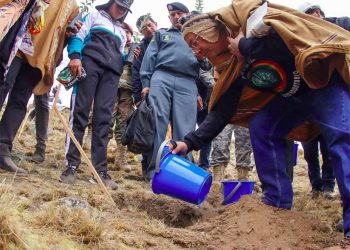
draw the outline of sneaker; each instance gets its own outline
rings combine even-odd
[[[336,194],[335,194],[334,190],[329,189],[325,189],[323,192],[323,197],[326,199],[332,200],[335,199]]]
[[[27,176],[28,174],[29,173],[25,170],[21,168],[17,167],[17,166],[12,160],[10,156],[0,156],[0,170],[4,170],[4,171],[16,173],[17,176]]]
[[[68,166],[66,170],[60,175],[59,180],[60,182],[68,184],[74,184],[76,177],[77,167],[73,166]]]
[[[106,172],[108,171],[102,171],[98,173],[102,181],[105,185],[107,187],[111,188],[112,190],[116,190],[118,187],[116,182],[112,180],[111,176]],[[89,182],[93,184],[97,184],[98,183],[94,176],[92,176],[89,180]]]

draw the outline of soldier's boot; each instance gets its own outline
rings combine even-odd
[[[244,167],[238,167],[237,170],[237,179],[242,181],[244,180],[248,180],[249,178],[249,172],[250,170],[248,168]]]
[[[213,182],[217,183],[221,183],[219,182],[223,181],[224,177],[224,172],[225,166],[223,165],[219,165],[217,166],[213,166]]]
[[[86,150],[91,149],[91,145],[92,133],[92,127],[90,126],[88,126],[88,130],[87,134],[84,139],[83,145],[83,149]]]
[[[116,169],[118,169],[122,170],[127,173],[131,172],[133,170],[133,166],[128,163],[127,155],[127,150],[125,146],[119,144],[117,147],[114,164]]]

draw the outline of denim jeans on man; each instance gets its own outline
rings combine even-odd
[[[344,230],[345,234],[350,234],[350,123],[350,94],[348,88],[343,81],[338,75],[334,75],[327,87],[316,90],[311,90],[299,96],[285,98],[281,96],[277,96],[251,119],[249,126],[256,164],[258,174],[263,186],[264,194],[263,200],[266,204],[281,208],[291,209],[293,198],[293,192],[291,182],[286,173],[286,166],[284,142],[284,137],[294,128],[312,117],[320,126],[322,135],[323,135],[327,144],[334,168],[334,170],[343,203]]]

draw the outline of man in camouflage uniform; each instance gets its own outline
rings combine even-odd
[[[246,128],[241,127],[230,124],[228,124],[220,134],[213,140],[212,145],[211,163],[210,164],[213,168],[213,172],[214,182],[219,182],[223,180],[225,174],[225,170],[230,161],[230,145],[232,138],[233,132],[235,136],[235,152],[237,175],[237,179],[242,180],[247,180],[249,172],[253,167],[253,162],[251,161],[251,157],[252,149],[250,141],[249,130]]]
[[[114,110],[113,115],[109,136],[110,139],[114,136],[117,143],[117,148],[115,158],[115,166],[122,169],[126,172],[130,172],[132,169],[131,165],[128,164],[127,157],[127,151],[126,147],[121,144],[122,133],[125,128],[127,119],[133,110],[132,87],[132,65],[133,61],[128,61],[128,57],[129,59],[133,59],[134,52],[130,50],[132,47],[131,39],[133,34],[133,31],[130,25],[124,22],[122,26],[126,33],[128,39],[125,48],[124,53],[128,56],[125,62],[122,75],[121,75],[118,87],[118,92],[117,99]],[[132,56],[130,57],[129,52]]]

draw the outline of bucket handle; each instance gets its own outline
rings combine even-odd
[[[242,182],[238,182],[238,183],[235,187],[224,200],[221,204],[222,205],[226,205],[227,203],[233,196],[238,190],[242,185]]]
[[[161,158],[164,148],[169,141],[170,143],[170,140],[165,140],[160,146],[158,150],[157,156],[156,159],[155,169],[155,173],[159,173],[160,169],[160,164]],[[171,155],[171,151],[169,152],[165,155],[162,157],[164,158],[168,156],[170,153]]]

